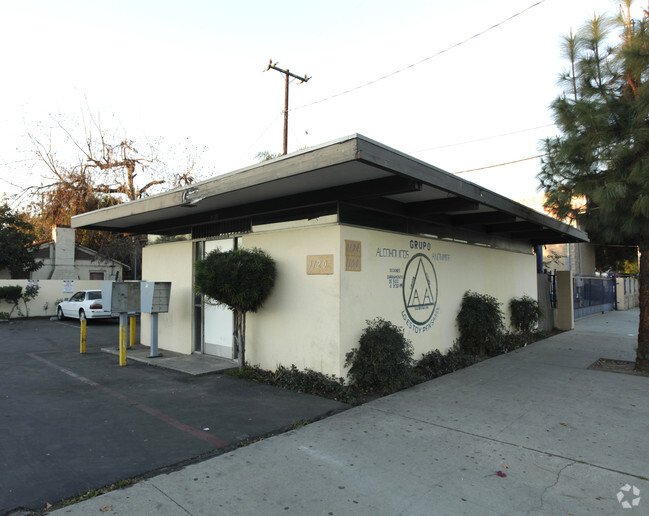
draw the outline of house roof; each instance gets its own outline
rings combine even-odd
[[[242,231],[254,224],[313,217],[336,212],[341,222],[417,234],[429,234],[444,238],[460,238],[468,241],[487,242],[491,239],[507,239],[532,245],[588,241],[586,233],[447,172],[360,135],[344,138],[161,194],[72,217],[72,227],[135,233],[185,234],[190,232],[197,236]]]
[[[52,239],[38,242],[35,243],[30,246],[33,250],[37,259],[50,259],[50,248],[56,245],[56,241]],[[75,243],[74,254],[74,260],[89,260],[93,261],[98,259],[99,253],[92,249],[77,243]],[[115,259],[100,256],[99,261],[105,263],[114,263],[126,268],[130,269],[130,266]]]

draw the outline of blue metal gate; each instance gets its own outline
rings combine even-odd
[[[574,276],[573,281],[574,311],[575,318],[583,317],[594,313],[615,310],[616,306],[616,287],[615,278],[590,276]]]

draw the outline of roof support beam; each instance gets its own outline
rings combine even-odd
[[[524,221],[519,222],[507,223],[488,225],[486,228],[487,232],[492,233],[511,233],[513,237],[520,232],[524,232],[537,231],[543,229],[539,225],[532,223]]]
[[[460,226],[483,226],[493,224],[497,224],[512,223],[516,222],[516,216],[506,213],[498,211],[491,212],[486,212],[453,216],[451,217],[453,225]]]
[[[410,203],[408,206],[408,214],[415,217],[424,215],[442,213],[447,213],[478,210],[479,206],[478,202],[458,197],[449,197],[451,198],[440,199]]]

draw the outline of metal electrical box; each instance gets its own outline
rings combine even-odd
[[[171,282],[143,282],[140,283],[141,305],[141,312],[146,313],[164,313],[168,312],[170,298]]]
[[[105,306],[110,308],[111,312],[116,313],[133,313],[140,312],[140,281],[134,281],[132,282],[106,282],[102,283],[102,300]]]

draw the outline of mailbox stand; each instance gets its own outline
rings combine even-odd
[[[150,314],[150,330],[151,338],[150,349],[150,353],[149,358],[154,358],[162,356],[158,352],[158,312],[154,312]]]
[[[154,358],[162,356],[158,352],[158,313],[164,313],[168,312],[169,302],[170,296],[171,282],[143,282],[140,283],[141,292],[140,290],[142,312],[146,313],[150,313],[151,325],[150,327],[151,333],[150,353],[149,358]]]
[[[110,307],[111,312],[119,314],[119,365],[122,366],[126,365],[127,330],[129,313],[135,313],[140,312],[140,282],[108,282],[102,283],[102,299],[106,306]]]

